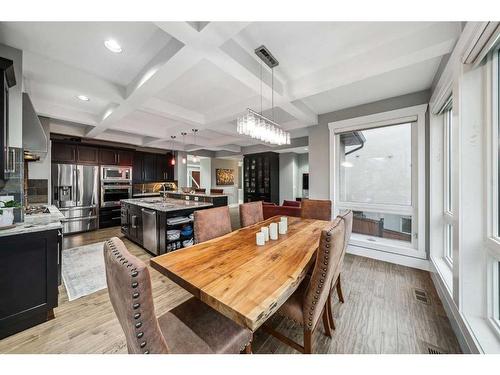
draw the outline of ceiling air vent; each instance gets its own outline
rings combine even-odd
[[[273,68],[279,65],[279,63],[277,60],[264,45],[261,45],[261,46],[255,49],[255,52],[258,57],[267,65],[271,68]]]

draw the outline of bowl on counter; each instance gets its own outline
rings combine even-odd
[[[168,230],[167,233],[167,240],[171,241],[176,240],[180,238],[181,232],[180,230]]]

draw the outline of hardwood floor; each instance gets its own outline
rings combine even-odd
[[[433,285],[428,272],[413,269],[357,256],[346,255],[342,276],[345,303],[341,304],[335,297],[333,312],[337,327],[331,339],[324,335],[322,325],[317,329],[313,338],[313,352],[318,353],[428,353],[428,346],[436,347],[443,352],[460,353],[460,349]],[[0,341],[0,353],[127,353],[124,335],[110,303],[106,289],[70,302],[63,285],[59,290],[59,306],[55,311],[55,319],[4,339]],[[155,307],[158,314],[165,312],[187,299],[191,295],[150,267]],[[69,236],[64,239],[64,248],[103,241],[112,236],[121,237],[130,251],[147,263],[151,256],[141,248],[121,236],[118,228],[111,228],[84,234]],[[255,334],[253,346],[254,353],[298,353],[294,350],[259,329]],[[302,342],[302,330],[294,322],[276,316],[271,319],[271,325],[298,342]],[[418,302],[414,296],[414,288],[426,291],[431,303]]]

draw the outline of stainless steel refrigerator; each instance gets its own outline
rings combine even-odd
[[[99,166],[91,166],[68,164],[52,164],[52,203],[57,206],[65,218],[62,222],[63,226],[63,233],[66,234],[87,231],[97,229],[98,225],[99,193]]]

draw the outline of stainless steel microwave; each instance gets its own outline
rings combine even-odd
[[[132,179],[132,167],[106,166],[101,166],[101,182],[130,182]]]

